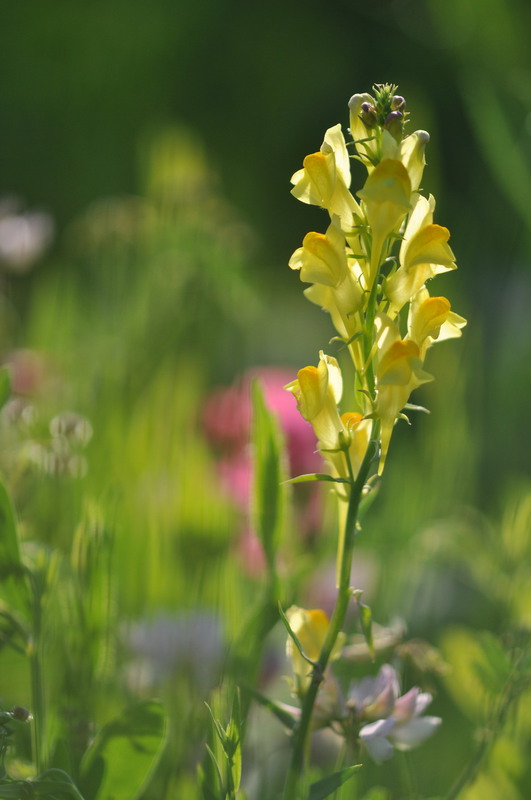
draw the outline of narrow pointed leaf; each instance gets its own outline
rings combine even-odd
[[[308,800],[323,800],[332,794],[348,780],[360,769],[361,765],[353,765],[353,766],[345,768],[326,777],[311,785],[308,796]]]
[[[369,605],[363,604],[358,598],[357,603],[359,611],[360,626],[369,650],[371,658],[374,662],[375,656],[375,652],[372,627],[372,613]]]
[[[291,627],[288,619],[279,602],[279,613],[282,621],[287,630],[288,634],[294,643],[298,650],[302,658],[313,667],[315,666],[315,663],[305,654],[300,641],[297,636],[294,632]]]
[[[271,712],[284,726],[290,730],[294,729],[297,723],[296,719],[289,711],[273,700],[265,696],[252,687],[245,687],[246,689],[258,703]]]
[[[267,408],[260,385],[256,380],[252,386],[253,421],[252,430],[252,440],[254,459],[253,516],[254,526],[260,538],[270,569],[274,570],[274,558],[279,541],[282,524],[284,507],[284,491],[280,485],[283,480],[281,435],[276,420]]]
[[[10,373],[8,368],[4,367],[0,369],[0,409],[3,408],[9,397],[11,392],[11,378]]]
[[[27,618],[30,606],[30,595],[24,566],[21,559],[18,534],[15,513],[8,491],[0,479],[0,597],[9,607],[12,612],[18,612],[23,618]]]
[[[286,484],[295,484],[307,482],[322,481],[340,483],[349,483],[348,479],[342,478],[337,478],[325,473],[310,473],[308,474],[304,474],[282,482]]]

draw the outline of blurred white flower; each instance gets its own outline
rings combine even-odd
[[[52,218],[49,214],[40,211],[24,212],[19,211],[19,202],[14,198],[6,198],[0,201],[0,264],[9,271],[17,273],[26,273],[42,255],[51,243],[54,232],[54,224]]]

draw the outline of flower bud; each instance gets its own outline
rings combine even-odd
[[[373,105],[368,102],[362,103],[359,116],[367,128],[373,128],[376,124],[377,120],[376,115],[376,110]]]
[[[24,707],[16,706],[12,708],[11,714],[13,719],[20,722],[26,722],[31,720],[32,716],[30,711]]]
[[[384,123],[384,127],[388,130],[397,141],[401,141],[403,132],[403,115],[401,111],[393,110],[387,116]]]
[[[406,107],[406,102],[403,96],[394,95],[391,99],[391,109],[399,111],[403,113]]]

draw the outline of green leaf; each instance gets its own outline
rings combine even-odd
[[[290,730],[292,730],[296,727],[297,721],[291,713],[275,701],[265,696],[252,687],[246,685],[245,690],[263,707],[267,709],[286,727]]]
[[[39,798],[61,800],[85,800],[70,777],[60,770],[49,770],[33,780],[8,780],[0,782],[0,798],[4,799],[21,800],[25,798]]]
[[[372,787],[367,794],[365,794],[362,800],[389,800],[390,795],[386,788],[380,787]]]
[[[279,542],[284,510],[284,492],[280,485],[284,476],[281,461],[282,446],[280,433],[276,420],[266,407],[264,396],[258,381],[254,381],[251,388],[253,412],[252,441],[254,460],[253,513],[254,526],[260,538],[270,570],[274,571],[274,560],[277,547]]]
[[[242,754],[241,749],[242,737],[242,726],[240,696],[239,690],[235,691],[232,706],[231,717],[228,727],[227,725],[225,750],[229,762],[232,775],[233,788],[237,791],[240,787],[242,767]]]
[[[210,764],[214,767],[214,774],[218,784],[217,789],[216,797],[221,796],[217,794],[223,792],[224,783],[220,767],[215,754],[210,746],[206,743],[205,747],[210,760]],[[204,786],[207,787],[210,793],[214,794],[212,788],[205,783]]]
[[[485,631],[477,634],[478,643],[482,651],[483,658],[476,661],[474,665],[475,671],[486,691],[489,691],[495,694],[501,692],[512,671],[512,666],[508,655],[499,639],[489,632]]]
[[[9,607],[11,611],[20,613],[23,617],[27,618],[31,602],[25,569],[20,554],[19,540],[14,509],[8,492],[3,482],[0,479],[0,597]]]
[[[362,603],[360,599],[356,597],[359,611],[360,626],[369,650],[371,658],[374,662],[375,656],[375,652],[372,627],[372,613],[370,607],[367,605]]]
[[[348,780],[361,768],[361,764],[348,767],[332,774],[323,779],[318,781],[310,786],[308,800],[322,800],[330,795]]]
[[[345,478],[336,478],[328,474],[322,473],[308,473],[310,474],[305,474],[283,481],[286,484],[293,484],[316,481],[321,481],[341,483],[349,483],[350,481]]]
[[[5,367],[0,368],[0,410],[4,406],[8,399],[11,393],[11,377],[9,369]]]
[[[152,700],[139,703],[125,710],[120,717],[107,724],[100,732],[85,754],[81,766],[81,776],[80,785],[88,800],[135,800],[141,793],[158,763],[166,738],[166,715],[160,703]],[[94,795],[95,779],[100,769],[102,773],[101,781]],[[103,771],[100,765],[98,761],[103,761]]]

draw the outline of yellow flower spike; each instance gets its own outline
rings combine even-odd
[[[398,340],[393,342],[381,356],[376,376],[377,388],[376,413],[381,420],[381,453],[378,474],[382,474],[395,421],[408,400],[412,391],[422,384],[433,380],[433,376],[423,371],[420,350],[415,342],[408,340]]]
[[[413,370],[412,359],[417,359],[420,363],[420,353],[419,346],[413,341],[408,340],[404,341],[400,340],[393,343],[384,354],[380,362],[378,369],[378,386],[391,385],[404,386],[410,382]]]
[[[451,304],[445,297],[428,297],[416,307],[415,311],[408,326],[408,332],[409,338],[415,342],[421,349],[427,337],[437,339],[442,325],[447,319],[451,309]]]
[[[332,223],[324,234],[313,232],[308,233],[304,238],[302,246],[295,251],[289,262],[290,269],[300,270],[300,277],[302,282],[321,284],[327,286],[336,287],[347,276],[348,266],[344,237],[341,231]]]
[[[312,366],[308,366],[298,371],[297,376],[298,387],[299,393],[298,398],[298,407],[301,414],[306,420],[310,421],[316,417],[322,410],[326,395],[327,383],[323,385],[318,368]]]
[[[321,152],[316,152],[305,157],[303,161],[303,167],[309,179],[309,190],[314,203],[326,208],[330,203],[336,182],[336,167],[334,158],[332,153],[325,154]]]
[[[399,157],[406,168],[410,177],[412,190],[415,191],[419,188],[426,162],[425,155],[425,150],[430,138],[429,134],[426,131],[418,130],[403,139],[400,146],[400,153]]]
[[[435,224],[430,224],[425,227],[416,233],[416,235],[405,241],[404,248],[404,261],[407,265],[409,269],[419,264],[437,264],[451,268],[455,261],[455,257],[451,249],[447,243],[450,236],[449,230],[445,227]]]
[[[351,442],[349,448],[349,455],[354,477],[356,478],[364,458],[369,445],[372,425],[371,420],[365,418],[360,414],[356,412],[347,412],[341,415],[341,420],[345,429],[350,435]]]
[[[383,159],[369,175],[363,188],[356,194],[362,199],[366,212],[367,221],[372,233],[372,242],[370,272],[369,283],[373,283],[379,266],[383,244],[387,236],[396,229],[411,207],[411,182],[407,171],[402,162],[392,159]]]
[[[400,268],[385,281],[385,291],[396,313],[417,294],[426,281],[438,274],[456,269],[455,257],[448,243],[450,234],[447,228],[433,223],[434,200],[419,196],[406,228],[399,255]]]
[[[338,177],[348,189],[351,181],[350,160],[343,133],[341,127],[340,123],[328,129],[325,133],[324,139],[320,149],[321,153],[333,155]]]
[[[325,641],[329,626],[329,619],[326,613],[320,609],[306,609],[295,606],[287,610],[286,615],[291,628],[298,639],[304,653],[311,661],[317,661]],[[291,662],[293,672],[295,677],[297,694],[301,695],[305,693],[311,680],[311,666],[301,655],[292,638],[288,636],[286,647],[287,655]],[[336,659],[340,655],[344,642],[344,634],[340,634],[331,655],[330,660]]]
[[[293,393],[297,400],[297,404],[300,414],[311,423],[319,443],[320,449],[333,450],[339,448],[339,435],[343,428],[337,408],[342,392],[342,376],[337,360],[332,357],[326,356],[321,350],[318,368],[311,366],[301,369],[298,373],[297,380],[289,384],[285,388]]]
[[[466,320],[452,311],[450,303],[445,297],[430,297],[426,288],[422,287],[411,302],[408,318],[408,338],[416,342],[420,349],[422,358],[428,348],[435,340],[440,341],[450,338],[456,338],[461,336],[461,330],[466,324]]]
[[[373,127],[371,124],[371,114],[365,115],[365,123],[361,114],[362,110],[362,105],[365,103],[374,108],[375,102],[374,98],[370,94],[364,93],[352,95],[348,104],[349,110],[349,120],[350,132],[355,144],[358,155],[369,171],[373,168],[373,164],[376,158],[376,153],[377,145],[375,140]]]
[[[341,336],[349,339],[358,329],[358,323],[355,316],[363,304],[363,291],[360,281],[363,275],[361,267],[355,259],[347,258],[345,253],[346,263],[346,272],[340,281],[334,286],[327,285],[322,281],[306,289],[304,293],[308,299],[330,313],[336,329]]]
[[[302,168],[292,176],[291,181],[294,186],[290,193],[303,202],[325,208],[333,215],[338,215],[342,229],[351,230],[355,223],[355,217],[359,217],[361,212],[358,204],[348,189],[351,179],[349,157],[340,124],[327,130],[319,152],[311,154],[304,159]]]

